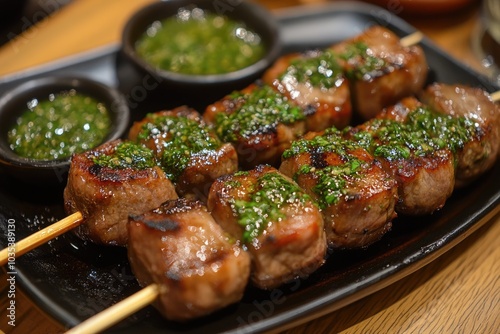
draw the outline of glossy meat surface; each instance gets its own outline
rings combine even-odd
[[[332,126],[343,128],[350,123],[352,110],[349,84],[336,60],[334,55],[318,50],[302,53],[295,53],[283,56],[276,61],[271,68],[266,71],[263,76],[263,81],[272,86],[306,111],[306,131],[320,131]]]
[[[85,219],[84,223],[74,230],[81,238],[102,244],[125,246],[128,239],[127,229],[128,215],[133,214],[139,214],[152,209],[156,207],[166,200],[177,198],[174,186],[159,167],[141,169],[133,168],[113,168],[101,166],[94,162],[95,157],[103,155],[111,155],[122,141],[117,140],[103,145],[93,150],[73,156],[69,172],[67,184],[64,190],[64,203],[65,209],[68,214],[80,211]]]
[[[142,287],[153,283],[160,284],[162,291],[154,305],[166,319],[183,321],[207,315],[240,300],[247,284],[250,270],[250,260],[248,254],[229,237],[213,219],[201,202],[181,199],[166,202],[158,208],[142,214],[131,217],[128,227],[130,236],[128,248],[129,259],[133,272]]]
[[[355,248],[364,247],[380,239],[391,227],[392,221],[396,216],[394,209],[397,199],[397,189],[395,181],[384,171],[376,160],[365,150],[360,146],[343,139],[340,134],[332,129],[325,132],[315,133],[308,133],[301,141],[294,144],[290,150],[285,152],[280,171],[297,181],[298,185],[314,198],[320,205],[324,220],[328,243],[335,248]]]
[[[175,184],[177,193],[181,196],[186,196],[205,200],[211,184],[217,177],[234,172],[238,169],[238,159],[236,151],[231,144],[222,143],[204,121],[198,112],[183,105],[173,110],[159,112],[147,115],[144,119],[134,124],[129,132],[130,140],[143,144],[154,151],[160,166]]]
[[[499,155],[500,147],[500,107],[492,101],[490,96],[484,91],[478,88],[468,87],[461,85],[450,85],[439,83],[434,83],[426,88],[421,95],[422,101],[437,111],[456,118],[461,117],[465,118],[471,122],[475,129],[473,136],[470,141],[458,150],[457,159],[456,181],[458,186],[463,186],[468,184],[492,167]]]
[[[350,91],[352,98],[354,110],[365,120],[371,119],[385,107],[396,103],[402,98],[418,93],[424,86],[427,78],[428,68],[424,52],[420,46],[401,46],[399,37],[389,30],[380,26],[372,26],[354,38],[346,40],[331,47],[334,52],[341,55],[344,60],[341,64],[350,82]]]
[[[320,211],[307,195],[300,190],[295,183],[278,172],[275,168],[261,165],[252,170],[222,177],[213,184],[209,196],[207,206],[218,223],[235,238],[242,241],[252,257],[252,282],[260,288],[271,289],[298,277],[305,277],[323,264],[326,250],[326,243],[322,217]]]
[[[424,128],[409,122],[419,118],[418,112],[423,105],[414,98],[406,98],[395,105],[384,109],[377,119],[373,119],[349,130],[346,135],[350,139],[363,144],[381,163],[384,169],[398,182],[398,203],[395,210],[399,213],[410,215],[420,215],[429,214],[441,208],[453,191],[455,182],[454,156],[451,150],[444,145],[436,145],[441,139],[432,137]],[[431,120],[430,116],[425,120]]]
[[[251,169],[260,164],[269,164],[275,166],[279,163],[282,152],[289,147],[291,142],[305,133],[305,114],[300,108],[289,102],[287,97],[275,91],[267,85],[252,84],[241,91],[231,94],[207,107],[203,118],[209,123],[213,125],[217,134],[223,141],[232,143],[236,149],[239,163],[242,169]]]

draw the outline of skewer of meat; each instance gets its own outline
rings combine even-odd
[[[325,49],[289,54],[280,58],[263,74],[263,81],[272,86],[306,111],[307,117],[306,124],[307,131],[321,131],[332,126],[342,129],[350,123],[353,111],[364,120],[374,117],[382,108],[394,104],[403,97],[415,94],[423,88],[427,77],[428,69],[424,52],[417,44],[423,36],[418,32],[401,39],[391,31],[380,26],[372,26],[356,36]]]
[[[92,333],[101,331],[140,309],[152,303],[165,318],[178,321],[183,321],[207,315],[240,300],[247,284],[250,271],[250,258],[247,252],[217,224],[201,202],[192,200],[179,199],[167,201],[156,209],[131,217],[127,226],[129,235],[128,255],[132,269],[143,290],[73,328],[68,333]]]
[[[260,164],[268,164],[279,167],[279,157],[290,145],[294,141],[309,131],[321,131],[332,126],[343,129],[350,123],[352,116],[352,104],[358,110],[364,119],[371,117],[383,107],[394,103],[404,96],[418,92],[424,85],[427,73],[426,59],[420,47],[403,45],[398,37],[387,29],[375,25],[356,37],[323,50],[317,50],[283,56],[269,69],[264,73],[262,80],[249,86],[241,91],[235,92],[208,106],[204,114],[205,120],[213,126],[222,140],[233,143],[237,150],[241,167],[251,169]],[[415,43],[415,39],[410,39],[411,43]]]

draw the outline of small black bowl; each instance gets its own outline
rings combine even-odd
[[[64,77],[45,77],[28,81],[12,89],[0,97],[0,165],[5,172],[24,182],[39,185],[65,185],[67,173],[70,163],[70,157],[62,159],[50,160],[39,160],[22,157],[16,154],[10,147],[8,140],[8,132],[22,113],[27,110],[27,103],[35,98],[42,100],[47,99],[49,95],[73,89],[78,92],[89,96],[104,104],[110,113],[112,123],[111,128],[104,142],[122,137],[129,125],[130,119],[130,112],[125,99],[117,90],[95,81],[86,78]]]
[[[209,0],[170,0],[151,3],[137,11],[127,22],[122,33],[122,43],[118,63],[118,78],[120,82],[120,90],[126,94],[133,110],[136,102],[140,102],[147,98],[158,99],[165,104],[156,108],[165,107],[169,102],[174,103],[166,107],[172,107],[182,104],[186,104],[197,109],[213,102],[231,92],[245,87],[260,77],[263,73],[277,58],[280,54],[282,46],[278,24],[273,15],[261,6],[247,1],[221,2]],[[153,22],[177,15],[179,8],[196,7],[211,13],[225,16],[236,21],[243,22],[250,29],[259,34],[266,49],[265,55],[257,62],[243,69],[224,74],[208,75],[192,75],[173,72],[159,69],[145,61],[136,53],[135,44],[139,38]],[[120,67],[126,68],[121,72]]]

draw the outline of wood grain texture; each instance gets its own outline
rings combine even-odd
[[[499,333],[500,323],[500,214],[486,225],[445,254],[421,269],[384,289],[325,316],[288,330],[282,334],[314,333],[360,333],[364,334],[377,333],[447,333],[482,334]],[[12,73],[119,41],[121,29],[125,21],[136,8],[154,0],[110,0],[106,1],[92,0],[76,0],[8,44],[0,48],[0,76]],[[454,57],[478,71],[484,71],[471,48],[471,41],[480,16],[476,3],[452,15],[427,18],[422,16],[414,17],[406,13],[404,18],[419,29],[434,42]],[[18,289],[16,293],[16,327],[7,326],[8,283],[5,271],[0,270],[0,330],[13,334],[36,333],[62,333],[65,329],[43,313]],[[262,4],[273,10],[303,4],[314,5],[324,0],[260,0]]]

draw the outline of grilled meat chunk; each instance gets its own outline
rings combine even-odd
[[[166,202],[157,208],[140,215],[131,216],[128,226],[129,237],[128,254],[132,269],[141,286],[146,286],[155,283],[162,287],[160,295],[154,305],[165,318],[178,321],[184,321],[209,314],[240,300],[248,282],[250,267],[250,259],[248,254],[224,232],[200,202],[179,199]]]
[[[395,210],[400,214],[415,215],[429,214],[441,208],[453,191],[455,182],[454,163],[454,155],[451,147],[447,145],[448,140],[443,136],[433,136],[429,128],[437,123],[436,114],[425,108],[415,98],[408,98],[395,105],[384,110],[378,117],[353,128],[346,130],[346,137],[362,145],[381,161],[383,167],[394,177],[398,184],[398,203]]]
[[[375,159],[366,150],[356,143],[343,139],[339,131],[331,127],[323,132],[316,133],[310,132],[302,139],[293,143],[291,148],[284,153],[280,171],[292,178],[310,195],[319,203],[324,218],[328,244],[335,248],[357,248],[366,246],[380,239],[391,227],[392,221],[396,216],[394,209],[397,201],[397,189],[395,181],[386,173]]]
[[[183,106],[169,111],[163,111],[147,115],[143,120],[134,124],[129,132],[130,140],[140,143],[153,150],[160,165],[170,179],[174,182],[177,193],[181,196],[188,196],[197,199],[205,200],[212,182],[219,176],[235,172],[238,168],[238,159],[235,148],[230,144],[222,143],[214,133],[203,120],[200,114],[194,110]]]
[[[426,88],[421,95],[421,100],[435,110],[460,120],[459,122],[470,129],[470,139],[460,145],[457,149],[456,186],[460,187],[468,184],[493,166],[499,154],[500,148],[500,107],[492,101],[488,93],[479,88],[469,87],[461,85],[450,85],[439,83],[434,83]]]
[[[349,80],[353,107],[356,112],[365,120],[373,118],[382,108],[394,104],[403,97],[415,94],[421,90],[425,84],[428,72],[428,68],[424,52],[419,46],[401,46],[399,37],[389,30],[380,26],[372,26],[357,36],[332,46],[331,50],[338,55],[339,63],[344,69],[345,74]]]
[[[239,163],[243,169],[251,169],[260,164],[278,165],[283,150],[289,147],[290,143],[305,133],[305,115],[301,108],[290,103],[287,97],[275,91],[268,85],[252,84],[241,91],[232,93],[221,100],[207,107],[204,117],[207,122],[212,124],[217,134],[222,141],[232,143],[237,150]]]
[[[152,209],[156,207],[166,200],[177,198],[174,187],[163,171],[155,165],[153,154],[150,150],[129,142],[124,142],[118,140],[102,145],[90,151],[72,156],[67,184],[64,190],[64,202],[65,210],[69,214],[80,211],[85,219],[84,223],[72,231],[82,238],[101,244],[125,246],[128,240],[127,225],[129,214],[139,214]]]
[[[261,165],[250,171],[237,173],[220,178],[213,184],[208,199],[207,206],[218,223],[234,237],[243,242],[252,258],[252,281],[258,288],[271,289],[298,277],[305,277],[323,264],[326,250],[326,243],[322,217],[320,212],[309,196],[304,193],[295,183],[270,166]]]
[[[306,131],[320,131],[332,126],[343,128],[350,123],[352,111],[349,85],[341,67],[338,63],[336,57],[331,50],[316,50],[303,53],[295,53],[283,56],[275,62],[273,66],[264,73],[263,81],[272,86],[304,110],[306,114]]]

